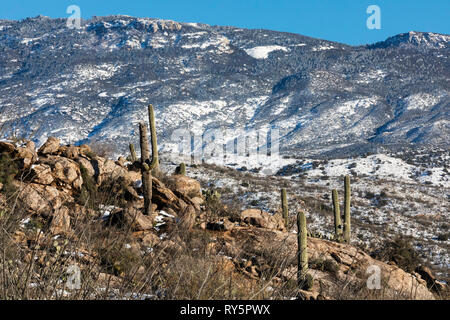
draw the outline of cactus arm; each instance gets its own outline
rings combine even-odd
[[[129,146],[131,156],[131,160],[133,163],[137,161],[137,158],[135,150],[134,144],[130,143]]]
[[[159,160],[157,144],[156,126],[155,123],[154,110],[152,105],[150,104],[148,107],[149,124],[150,126],[151,141],[152,157],[151,161],[149,165],[151,170],[160,168],[159,167]]]

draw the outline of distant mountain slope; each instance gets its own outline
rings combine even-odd
[[[160,145],[166,146],[174,129],[184,127],[198,134],[213,127],[242,128],[279,127],[282,136],[281,149],[287,152],[324,152],[340,148],[362,152],[375,145],[436,144],[447,146],[450,129],[450,54],[449,36],[431,33],[412,32],[395,36],[377,44],[355,47],[294,34],[263,30],[253,30],[122,16],[102,17],[84,21],[81,30],[66,29],[66,19],[52,19],[40,16],[19,21],[0,21],[0,120],[4,131],[31,137],[40,143],[49,135],[56,135],[69,144],[97,140],[114,143],[120,150],[125,150],[129,141],[137,141],[137,123],[146,117],[146,104],[151,103],[155,106]]]

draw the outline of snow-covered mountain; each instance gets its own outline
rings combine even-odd
[[[381,145],[393,147],[409,144],[448,146],[450,127],[450,36],[432,33],[412,32],[395,36],[379,43],[356,47],[294,34],[263,30],[256,30],[120,16],[101,17],[83,21],[81,29],[67,29],[65,19],[54,19],[40,16],[19,21],[0,20],[0,121],[3,135],[25,135],[40,143],[49,135],[59,136],[66,143],[79,143],[97,141],[111,143],[120,151],[125,151],[129,142],[138,142],[137,122],[146,119],[146,106],[151,102],[155,107],[159,142],[163,149],[170,141],[174,129],[185,128],[199,135],[209,128],[250,128],[274,127],[280,130],[282,152],[294,154],[362,153],[376,149]]]

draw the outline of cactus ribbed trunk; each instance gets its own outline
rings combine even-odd
[[[148,107],[148,111],[150,130],[151,137],[152,157],[151,163],[149,165],[151,170],[155,169],[156,170],[160,169],[159,168],[159,161],[157,145],[156,125],[155,124],[154,110],[152,105],[150,104]]]
[[[137,156],[135,150],[134,144],[130,143],[129,146],[131,158],[131,162],[133,163],[137,161]]]
[[[147,126],[143,123],[139,124],[140,137],[141,159],[142,186],[143,190],[144,202],[144,215],[152,215],[152,206],[151,202],[152,196],[152,180],[151,171],[149,165],[150,161],[150,157],[148,139]]]
[[[297,276],[299,287],[306,281],[306,277],[308,269],[308,265],[307,242],[307,234],[306,219],[304,211],[299,211],[297,218],[297,222],[298,232],[297,236],[298,240],[298,271]]]
[[[285,227],[288,228],[288,210],[287,197],[287,193],[285,188],[281,189],[281,195],[282,211],[282,215],[285,223]]]
[[[350,184],[350,178],[347,174],[347,176],[345,176],[344,185],[345,190],[344,209],[344,239],[346,243],[350,243],[351,233],[350,209],[350,199],[351,195]]]
[[[182,175],[186,175],[186,167],[185,163],[181,163],[180,166],[179,170],[180,170],[179,174]]]
[[[335,235],[335,240],[339,241],[340,242],[342,238],[342,227],[340,209],[337,190],[333,189],[332,192],[332,198],[334,215]]]

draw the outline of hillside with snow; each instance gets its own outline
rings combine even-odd
[[[151,102],[155,107],[160,145],[163,151],[169,149],[173,130],[184,128],[199,136],[209,129],[258,129],[269,126],[280,130],[280,147],[283,155],[337,156],[377,151],[380,145],[395,149],[401,145],[448,146],[450,95],[449,35],[415,32],[399,35],[377,44],[355,47],[294,34],[264,30],[255,30],[124,16],[99,17],[83,21],[81,29],[67,29],[65,19],[53,19],[40,16],[19,21],[0,20],[0,120],[3,138],[10,134],[30,138],[39,144],[49,135],[58,135],[65,143],[78,144],[89,142],[112,144],[121,152],[125,152],[129,142],[137,143],[137,123],[145,118],[145,107]]]

